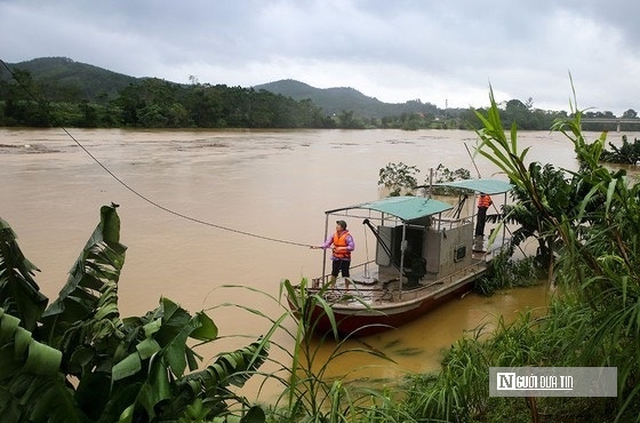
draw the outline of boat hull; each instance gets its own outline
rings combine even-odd
[[[474,281],[485,271],[480,271],[462,280],[439,289],[433,292],[423,295],[417,294],[415,298],[403,301],[397,301],[365,307],[360,303],[352,301],[347,304],[337,301],[331,305],[336,324],[336,329],[340,338],[351,337],[362,337],[372,335],[397,328],[422,316],[446,302],[462,297],[466,293],[472,290]],[[320,336],[332,336],[333,329],[331,320],[320,305],[315,305],[311,313],[311,324],[314,334]],[[412,291],[405,291],[404,296],[410,296]]]

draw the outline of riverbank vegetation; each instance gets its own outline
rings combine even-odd
[[[387,104],[348,88],[325,90],[315,89],[295,81],[281,81],[263,86],[273,89],[236,87],[219,84],[201,83],[193,76],[190,84],[179,84],[155,78],[133,78],[63,58],[42,58],[21,64],[0,68],[0,126],[11,127],[156,128],[243,128],[248,129],[319,128],[362,129],[376,128],[409,130],[430,129],[470,129],[480,124],[475,111],[465,108],[438,108],[434,104],[413,100],[400,104]],[[504,125],[515,121],[522,130],[548,130],[554,121],[569,116],[565,111],[545,110],[535,107],[533,98],[524,100],[512,99],[499,104]],[[592,131],[615,130],[615,116],[610,112],[586,112],[584,116],[608,121],[584,123],[584,128]],[[640,129],[640,120],[634,110],[630,109],[623,114],[626,129]]]
[[[491,107],[478,113],[480,145],[476,151],[500,168],[516,188],[517,206],[505,210],[506,217],[520,223],[524,230],[520,237],[534,237],[538,242],[538,265],[544,268],[554,295],[545,314],[524,313],[510,324],[500,318],[492,328],[481,327],[458,341],[445,353],[440,373],[410,376],[394,390],[354,387],[339,379],[325,380],[326,363],[317,363],[317,351],[307,335],[313,324],[307,318],[312,305],[324,303],[321,295],[304,296],[304,280],[299,304],[275,318],[265,316],[273,325],[269,331],[238,350],[219,354],[211,365],[199,370],[195,343],[212,343],[218,338],[218,328],[205,312],[190,313],[168,299],[161,298],[158,307],[142,316],[120,317],[116,296],[126,248],[119,241],[119,221],[115,205],[102,207],[100,222],[70,272],[69,280],[51,306],[33,278],[37,268],[23,255],[8,223],[0,220],[0,411],[3,422],[144,422],[148,421],[331,422],[542,422],[640,421],[640,254],[640,185],[629,180],[624,170],[610,171],[601,165],[607,133],[588,143],[581,130],[582,113],[573,102],[571,117],[557,120],[552,127],[572,143],[581,166],[575,173],[527,160],[528,149],[519,150],[517,126],[505,130],[501,113],[491,91]],[[525,367],[617,367],[617,398],[489,398],[489,367]],[[234,386],[241,386],[254,375],[274,377],[284,386],[282,395],[273,407],[254,404],[235,392]],[[291,363],[278,363],[283,373],[260,373],[274,345],[272,334],[279,329],[287,331],[297,347],[288,353]],[[502,278],[532,280],[530,263],[504,272]],[[294,288],[286,280],[276,301],[283,302]],[[378,359],[387,360],[382,353],[362,349]],[[297,316],[293,330],[283,323]],[[331,358],[350,352],[336,349]],[[324,302],[329,317],[332,309]],[[414,176],[409,166],[407,176]]]
[[[434,385],[439,398],[427,386],[419,389],[424,417],[461,421],[500,421],[495,412],[510,416],[529,414],[531,421],[579,421],[638,421],[640,400],[638,356],[640,349],[640,276],[638,269],[640,210],[639,185],[629,181],[624,170],[611,172],[599,164],[607,133],[590,143],[583,136],[580,123],[582,113],[573,102],[573,118],[556,122],[552,129],[563,133],[574,146],[581,168],[576,172],[561,171],[564,176],[552,185],[543,184],[539,164],[526,162],[527,149],[519,150],[515,125],[508,133],[503,128],[495,102],[491,93],[492,106],[486,116],[481,116],[483,127],[477,132],[482,141],[478,152],[496,164],[509,178],[511,182],[528,195],[541,232],[554,238],[548,260],[556,266],[550,282],[560,288],[551,303],[547,315],[536,320],[524,315],[514,323],[496,330],[488,340],[478,338],[464,339],[453,346],[444,362],[444,368]],[[617,367],[618,397],[614,398],[529,399],[526,405],[522,399],[494,399],[488,397],[487,369],[491,367],[529,366],[581,367],[600,366]]]
[[[580,166],[579,171],[571,172],[535,162],[526,163],[527,149],[519,150],[516,125],[504,130],[499,110],[491,92],[491,106],[486,114],[478,113],[483,125],[477,132],[481,140],[478,152],[500,168],[516,188],[515,196],[520,200],[506,215],[525,226],[519,237],[532,236],[538,240],[537,263],[548,268],[550,288],[554,287],[554,295],[545,314],[536,317],[527,311],[511,324],[499,319],[497,327],[490,331],[480,328],[457,342],[446,352],[439,375],[411,375],[404,390],[406,397],[396,406],[416,421],[492,422],[565,422],[640,421],[640,399],[638,353],[640,349],[640,279],[638,257],[640,221],[640,185],[628,180],[624,170],[611,171],[600,165],[607,133],[590,143],[584,138],[581,128],[582,113],[573,102],[571,118],[558,120],[551,129],[561,132],[574,146]],[[489,367],[526,367],[617,367],[617,397],[557,398],[489,398]]]

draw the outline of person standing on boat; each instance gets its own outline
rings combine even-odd
[[[355,248],[355,244],[352,236],[347,229],[347,223],[343,220],[338,220],[336,223],[336,232],[331,236],[321,245],[311,248],[326,249],[332,247],[332,270],[330,282],[333,286],[335,283],[337,276],[341,273],[344,278],[350,278],[350,273],[351,253]]]
[[[478,200],[477,225],[476,223],[475,237],[484,237],[484,231],[487,211],[489,207],[493,204],[491,197],[483,192],[481,192]]]

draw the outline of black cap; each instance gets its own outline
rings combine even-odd
[[[336,224],[340,225],[343,229],[346,229],[347,227],[347,223],[343,220],[338,220],[337,219]]]

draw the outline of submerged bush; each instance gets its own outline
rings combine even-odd
[[[529,287],[541,283],[538,274],[535,257],[528,257],[519,259],[515,259],[507,252],[502,252],[493,258],[488,267],[488,271],[474,283],[474,290],[480,294],[488,296],[492,295],[499,290],[520,287]]]
[[[623,134],[622,139],[622,145],[618,147],[610,143],[611,151],[605,149],[602,153],[602,161],[611,163],[632,164],[637,164],[640,160],[640,140],[635,137],[633,143],[629,143],[627,136]]]

